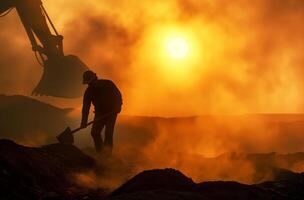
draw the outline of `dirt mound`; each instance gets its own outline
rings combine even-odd
[[[279,200],[284,199],[279,195],[275,193],[270,190],[268,191],[261,187],[260,187],[253,185],[248,185],[230,181],[216,181],[212,182],[205,182],[197,184],[192,191],[196,192],[209,199],[216,200],[232,199],[235,200],[272,200],[274,199]]]
[[[199,199],[203,200],[207,199],[218,200],[230,199],[239,200],[270,200],[277,199],[275,200],[291,199],[300,200],[304,195],[304,175],[286,170],[279,169],[275,169],[274,173],[277,180],[256,185],[250,185],[229,181],[221,181],[205,182],[196,184],[189,178],[188,178],[179,171],[172,169],[165,169],[161,170],[151,170],[140,173],[113,192],[107,199],[112,200],[136,199],[139,200],[151,200],[156,199],[160,200],[164,199]]]
[[[84,170],[88,169],[92,169],[96,167],[96,164],[94,159],[83,153],[83,152],[73,145],[63,145],[59,143],[48,145],[41,147],[41,150],[45,152],[50,156],[55,158],[61,163],[62,163],[65,168],[68,168],[74,170],[79,170],[83,169]]]
[[[117,189],[112,193],[113,196],[116,195],[129,193],[141,191],[158,190],[160,189],[165,190],[177,190],[175,191],[184,190],[188,190],[196,184],[189,178],[184,175],[180,172],[174,169],[156,169],[154,170],[150,170],[144,171],[140,173],[127,182]]]
[[[122,200],[126,199],[147,200],[177,200],[181,199],[186,200],[222,200],[226,199],[243,200],[282,200],[288,199],[301,200],[304,195],[304,174],[291,172],[287,170],[277,169],[273,170],[274,181],[270,181],[259,184],[251,185],[228,181],[219,181],[196,183],[176,169],[157,169],[144,171],[135,176],[107,196],[103,190],[99,189],[90,189],[83,185],[77,185],[77,181],[73,179],[75,173],[83,173],[95,171],[98,167],[95,160],[83,153],[76,146],[69,145],[53,144],[39,148],[27,147],[19,145],[9,140],[0,140],[0,199],[41,200],[51,199],[70,200],[86,199],[87,200]]]
[[[68,145],[55,144],[40,148],[25,147],[17,144],[9,140],[0,140],[0,186],[1,190],[0,195],[0,199],[42,199],[45,197],[53,196],[64,197],[72,197],[80,195],[80,193],[85,193],[86,189],[79,186],[72,181],[70,174],[78,172],[82,172],[86,170],[94,170],[96,166],[94,159],[87,156],[74,146]]]
[[[274,169],[273,172],[274,177],[275,181],[269,181],[259,184],[258,186],[263,188],[267,190],[275,191],[286,199],[292,199],[299,200],[303,199],[304,195],[304,173],[295,173],[288,170],[282,169]]]

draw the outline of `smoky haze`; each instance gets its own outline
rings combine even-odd
[[[112,164],[114,170],[109,172],[109,178],[97,178],[94,173],[76,174],[78,182],[106,185],[114,187],[144,169],[168,167],[173,167],[182,171],[197,181],[210,180],[235,180],[247,183],[254,183],[271,178],[267,171],[260,176],[254,162],[244,154],[278,152],[282,154],[304,151],[303,125],[304,117],[300,115],[223,115],[227,114],[256,113],[304,113],[303,85],[304,45],[304,0],[237,0],[233,1],[223,0],[126,0],[114,1],[56,0],[43,2],[59,32],[64,35],[64,47],[67,54],[77,55],[102,78],[112,79],[122,91],[124,104],[115,134],[115,153],[121,161]],[[15,95],[29,95],[39,80],[43,70],[37,63],[23,27],[14,9],[10,14],[0,20],[0,94]],[[35,97],[61,108],[74,108],[73,112],[69,112],[48,106],[45,112],[38,111],[34,117],[31,112],[23,114],[23,109],[11,113],[8,119],[6,103],[1,105],[1,122],[3,126],[1,135],[31,145],[49,141],[49,136],[53,138],[67,123],[74,128],[79,125],[81,109],[81,99],[67,100],[49,97]],[[174,60],[163,51],[162,40],[168,35],[174,37],[175,32],[184,34],[189,40],[189,58],[178,61]],[[87,129],[76,136],[76,145],[92,154],[92,140]],[[304,163],[300,154],[299,163],[289,163],[282,159],[270,166],[282,167],[300,172],[304,171]],[[15,115],[21,121],[41,120],[41,125],[33,134],[29,123],[25,123],[23,131],[14,126]],[[132,117],[125,115],[160,116],[198,116],[203,114],[221,114],[216,116],[209,116],[182,118],[164,118]],[[269,154],[266,160],[274,160],[275,154]],[[53,113],[47,118],[42,118],[46,113]],[[5,98],[5,102],[13,103],[11,99]],[[32,136],[36,137],[37,141],[32,141]],[[14,133],[12,127],[17,129]]]
[[[304,34],[304,29],[302,25],[304,17],[304,2],[300,0],[287,0],[251,1],[239,0],[231,2],[223,0],[210,1],[204,0],[134,1],[89,1],[71,0],[63,1],[55,0],[53,1],[44,1],[45,6],[59,30],[64,35],[66,52],[78,55],[91,68],[97,72],[100,77],[113,79],[122,90],[124,97],[124,113],[131,114],[173,116],[212,113],[303,112],[303,79],[301,75],[304,62],[303,54]],[[28,95],[39,79],[42,70],[36,62],[25,33],[14,10],[8,16],[0,19],[1,30],[0,35],[1,46],[0,53],[1,79],[0,93]],[[166,27],[173,27],[193,35],[197,48],[191,52],[191,43],[188,55],[197,55],[194,62],[190,61],[181,63],[171,62],[170,58],[158,55],[162,47],[157,45],[166,31]],[[49,98],[42,99],[58,105],[69,105],[71,101]],[[168,65],[175,65],[183,69],[182,76],[173,71],[168,70]],[[80,106],[81,99],[73,101],[73,107]],[[160,31],[160,36],[156,36]]]
[[[257,183],[275,178],[273,169],[282,168],[298,172],[304,172],[304,153],[297,153],[304,151],[303,145],[304,137],[302,133],[303,129],[304,116],[289,114],[282,115],[270,114],[265,115],[204,116],[198,117],[172,118],[144,117],[119,116],[118,125],[115,132],[114,157],[119,160],[110,163],[105,176],[97,177],[91,173],[80,175],[87,180],[95,180],[95,184],[113,188],[134,175],[146,169],[165,168],[174,168],[180,170],[198,182],[210,180],[233,180],[245,183]],[[82,147],[84,151],[92,155],[93,151],[89,132],[77,134],[76,139],[77,146]]]
[[[255,183],[273,179],[273,168],[284,168],[303,173],[304,167],[304,148],[303,142],[304,120],[304,114],[252,114],[250,115],[210,115],[187,117],[168,118],[119,115],[114,137],[114,157],[105,165],[101,159],[101,167],[104,171],[102,175],[96,175],[93,171],[76,174],[73,180],[85,185],[115,188],[129,178],[146,169],[171,167],[180,170],[190,176],[196,181],[217,180],[234,180],[246,183]],[[39,146],[56,142],[56,136],[69,126],[73,129],[79,126],[80,115],[71,114],[71,109],[61,109],[25,96],[16,95],[12,96],[0,95],[0,138],[12,139],[21,144],[32,146]],[[90,127],[75,134],[75,145],[88,154],[97,158],[90,133]]]

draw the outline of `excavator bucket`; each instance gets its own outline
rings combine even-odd
[[[65,98],[75,98],[79,97],[83,95],[84,87],[82,83],[82,78],[83,72],[89,69],[77,56],[69,55],[55,60],[47,60],[44,65],[43,73],[42,77],[40,81],[32,93],[34,95],[38,95],[42,96],[42,95],[58,97]]]

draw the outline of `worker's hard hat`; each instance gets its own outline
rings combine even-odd
[[[94,71],[89,70],[87,72],[86,70],[83,74],[83,84],[88,84],[92,82],[93,80],[97,79],[97,77],[96,73],[92,72]]]

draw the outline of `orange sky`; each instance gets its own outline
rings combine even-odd
[[[254,1],[242,0],[231,1],[223,0],[147,0],[143,1],[131,0],[110,1],[100,0],[53,0],[43,2],[59,31],[64,35],[66,52],[77,55],[101,77],[114,80],[121,89],[124,97],[123,114],[172,116],[211,113],[216,114],[274,112],[304,112],[303,96],[304,32],[303,24],[304,16],[304,0],[258,0]],[[0,19],[0,37],[1,41],[0,58],[0,93],[29,95],[39,78],[42,71],[36,63],[25,33],[14,10],[10,15]],[[166,40],[175,37],[181,38],[187,42],[187,55],[182,59],[173,59],[166,50]],[[81,100],[62,100],[44,97],[42,100],[60,105],[79,108]]]

